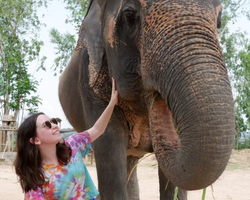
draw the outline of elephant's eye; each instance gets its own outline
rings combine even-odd
[[[128,38],[132,40],[138,35],[140,26],[140,12],[134,4],[128,3],[122,9],[122,13],[121,11],[120,16],[117,25],[118,29],[116,30],[124,37]]]
[[[129,10],[125,10],[123,13],[123,21],[128,23],[129,25],[133,25],[136,21],[137,17],[136,16],[136,11]]]

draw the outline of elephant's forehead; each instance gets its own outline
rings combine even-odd
[[[165,0],[158,0],[154,1],[150,0],[139,0],[140,4],[141,2],[142,7],[146,8],[147,14],[151,13],[152,11],[157,12],[165,11],[167,9],[178,9],[178,8],[183,10],[192,8],[192,10],[205,11],[208,9],[210,10],[211,8],[213,9],[219,6],[220,6],[220,4],[216,4],[216,5],[210,1],[191,0],[188,1],[184,0],[175,1]],[[175,14],[179,14],[181,13],[177,13]]]
[[[215,24],[217,8],[214,7],[211,3],[205,2],[200,3],[199,1],[184,1],[167,3],[164,1],[157,1],[150,4],[146,5],[149,6],[145,11],[146,11],[145,16],[145,21],[143,21],[147,24],[153,24],[153,26],[157,26],[158,28],[162,28],[158,26],[160,25],[162,26],[164,25],[159,23],[165,21],[165,23],[164,27],[166,27],[171,24],[171,25],[175,26],[178,22],[184,23],[192,19],[196,19],[202,22],[202,23],[206,23]],[[221,8],[221,6],[218,6],[218,13]],[[143,1],[145,0],[141,0],[139,1]]]

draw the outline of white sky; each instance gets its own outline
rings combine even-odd
[[[37,93],[43,101],[42,100],[42,105],[39,106],[39,111],[43,112],[50,117],[58,117],[62,119],[61,128],[68,128],[73,127],[69,123],[64,114],[59,101],[58,94],[58,90],[59,76],[54,76],[54,71],[52,71],[51,67],[55,58],[55,52],[53,44],[50,41],[49,32],[52,28],[56,28],[58,30],[62,33],[69,32],[73,34],[75,33],[75,29],[71,26],[64,23],[67,16],[67,12],[63,4],[58,1],[53,1],[49,3],[49,4],[47,9],[41,9],[41,15],[44,14],[44,18],[41,18],[41,22],[45,23],[47,26],[42,28],[40,33],[41,39],[44,43],[44,46],[42,47],[40,55],[48,57],[45,63],[45,67],[47,68],[46,72],[41,70],[37,72],[36,69],[38,66],[38,64],[31,65],[29,69],[31,74],[36,78],[36,80],[40,81]]]
[[[58,90],[59,76],[53,76],[54,72],[49,68],[53,65],[53,61],[55,57],[54,51],[55,52],[54,48],[51,42],[50,43],[49,31],[51,28],[55,28],[64,33],[66,32],[75,33],[73,27],[64,23],[68,13],[64,7],[64,4],[58,1],[51,1],[47,9],[43,9],[41,13],[45,14],[44,18],[41,19],[42,22],[46,24],[46,28],[42,28],[40,35],[42,40],[44,41],[44,45],[41,51],[41,58],[43,55],[47,57],[45,64],[47,71],[45,72],[43,71],[35,72],[37,65],[35,64],[30,66],[30,73],[34,75],[36,79],[40,82],[37,93],[43,100],[42,105],[39,106],[39,111],[42,111],[50,117],[58,117],[62,119],[61,128],[67,128],[71,127],[62,110],[58,97]],[[238,22],[232,25],[231,28],[234,31],[238,29],[247,31],[250,40],[250,22],[246,18],[238,19]],[[250,6],[249,2],[250,0],[247,0],[246,6]]]

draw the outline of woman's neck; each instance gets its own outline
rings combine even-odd
[[[59,164],[56,152],[56,146],[53,145],[49,146],[51,145],[47,145],[45,146],[40,146],[39,148],[41,155],[42,159],[42,163],[45,164],[54,164],[56,166]]]

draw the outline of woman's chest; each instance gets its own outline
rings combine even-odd
[[[72,192],[73,191],[74,191],[78,188],[83,188],[84,186],[85,176],[85,172],[83,160],[78,158],[79,157],[72,157],[71,161],[66,165],[64,166],[58,166],[55,168],[50,168],[46,170],[45,171],[45,181],[46,181],[43,188],[43,191],[48,197],[53,196],[58,198],[59,199],[69,197]]]

